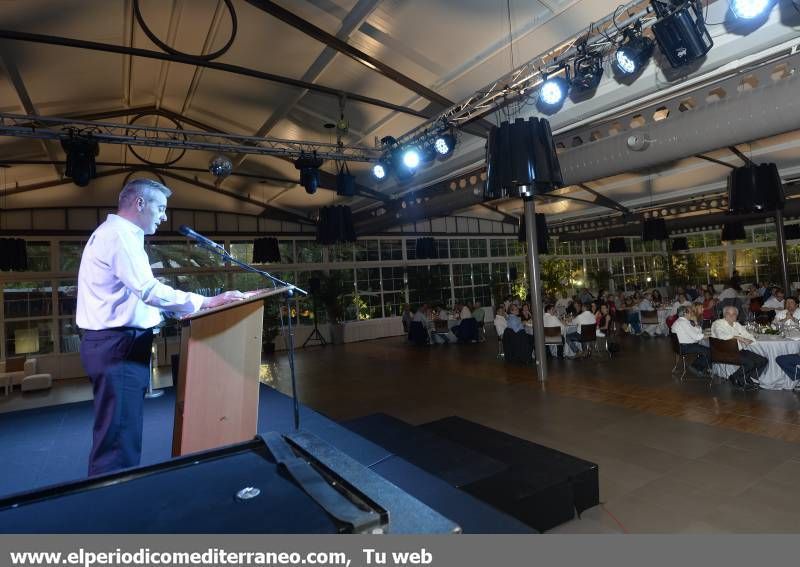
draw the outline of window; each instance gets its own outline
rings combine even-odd
[[[380,240],[380,259],[383,261],[393,261],[402,260],[402,240]]]
[[[295,262],[294,244],[294,240],[279,240],[279,250],[281,258],[281,262],[285,264],[290,264]]]
[[[295,243],[295,263],[314,264],[318,264],[322,262],[322,247],[314,241],[308,240],[297,240]]]
[[[353,245],[350,243],[340,243],[328,247],[328,256],[330,262],[353,262]]]
[[[450,239],[449,243],[450,245],[450,258],[469,258],[469,243],[467,239]]]
[[[359,241],[355,243],[355,253],[357,262],[363,262],[367,261],[371,262],[375,262],[379,260],[379,240],[365,240],[363,241]]]
[[[486,239],[469,239],[469,243],[470,255],[471,258],[483,258],[487,257],[487,243]]]
[[[26,249],[28,266],[27,271],[34,272],[45,272],[50,271],[50,242],[34,242],[26,241]]]
[[[504,257],[508,255],[508,252],[506,244],[506,239],[490,239],[490,253],[492,257]],[[555,247],[552,248],[555,250]]]
[[[65,241],[59,243],[60,266],[60,270],[64,272],[77,272],[80,262],[83,249],[86,243],[84,242],[73,242]]]
[[[416,239],[406,239],[406,259],[411,260],[416,259]]]

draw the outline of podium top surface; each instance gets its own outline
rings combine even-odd
[[[212,308],[202,309],[193,313],[182,315],[178,320],[185,322],[242,305],[248,303],[265,300],[268,297],[288,292],[294,286],[282,286],[278,287],[244,292],[244,299],[232,301]]]

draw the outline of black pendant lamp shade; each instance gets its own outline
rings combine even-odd
[[[730,241],[746,239],[746,234],[744,226],[741,221],[732,220],[727,222],[723,226],[721,241]]]
[[[642,224],[642,241],[647,241],[664,240],[668,239],[668,233],[665,219],[659,218],[652,218],[648,219],[645,219]]]
[[[535,194],[545,194],[563,185],[563,179],[549,123],[544,119],[533,117],[528,120],[518,118],[512,123],[504,122],[498,127],[492,128],[487,145],[487,179],[483,196],[486,201],[510,197],[532,198]]]
[[[26,271],[28,268],[28,262],[26,244],[24,239],[7,238],[0,238],[0,270],[5,271]]]
[[[627,244],[625,238],[620,237],[618,238],[609,238],[609,253],[627,253]]]
[[[728,208],[730,213],[737,214],[742,214],[766,212],[783,209],[785,201],[784,188],[776,164],[771,163],[757,165],[752,164],[732,170],[728,179]]]
[[[546,215],[542,213],[535,213],[537,246],[538,252],[540,254],[549,254],[547,231]],[[520,218],[520,223],[518,235],[518,242],[526,242],[526,227],[525,218],[524,216]]]
[[[334,244],[338,242],[356,242],[356,236],[350,207],[344,206],[328,206],[320,209],[316,238],[317,242],[325,245]]]
[[[271,237],[254,239],[253,255],[252,262],[255,263],[280,263],[281,259],[278,242],[277,238]]]
[[[415,247],[416,255],[416,259],[434,259],[438,257],[438,250],[434,238],[430,237],[417,238]]]

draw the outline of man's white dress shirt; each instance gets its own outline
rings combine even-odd
[[[772,296],[763,303],[763,308],[770,309],[784,309],[784,300],[778,300],[776,297]]]
[[[121,327],[129,327],[145,329],[154,327],[161,323],[161,310],[179,313],[193,313],[202,307],[204,297],[197,294],[176,290],[158,281],[153,275],[147,255],[144,249],[144,231],[128,220],[110,213],[106,220],[91,235],[82,255],[78,278],[76,322],[81,329],[98,330]]]
[[[580,333],[581,325],[596,325],[596,316],[589,311],[582,311],[578,316],[573,319],[573,323],[577,325],[577,332]]]
[[[789,313],[787,309],[783,309],[775,312],[774,322],[780,322],[785,320],[790,317]],[[792,317],[796,320],[800,321],[800,309],[796,309],[791,317]]]
[[[559,319],[559,318],[549,313],[545,313],[543,317],[543,327],[559,327],[564,334],[564,325]]]
[[[704,338],[704,334],[702,330],[699,326],[694,326],[686,317],[679,317],[673,324],[671,330],[677,337],[680,344],[688,344],[697,343]]]
[[[751,334],[737,321],[731,325],[724,319],[719,319],[712,324],[712,336],[719,339],[728,340],[734,338],[744,338],[755,342],[755,337]],[[741,342],[738,342],[740,350],[742,346]]]
[[[738,296],[738,292],[734,289],[729,287],[724,289],[719,295],[719,300],[721,301],[725,299],[736,299]]]

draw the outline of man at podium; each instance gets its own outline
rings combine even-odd
[[[144,395],[149,383],[152,330],[161,320],[161,311],[180,313],[193,313],[201,309],[214,307],[245,297],[238,291],[230,291],[211,297],[180,291],[163,284],[154,277],[144,247],[144,236],[154,234],[159,224],[166,221],[166,204],[171,192],[165,185],[149,179],[133,179],[120,192],[117,214],[111,214],[91,235],[82,255],[78,278],[76,323],[84,332],[80,348],[81,361],[93,385],[94,409],[93,444],[89,460],[89,476],[139,465],[141,452]]]

